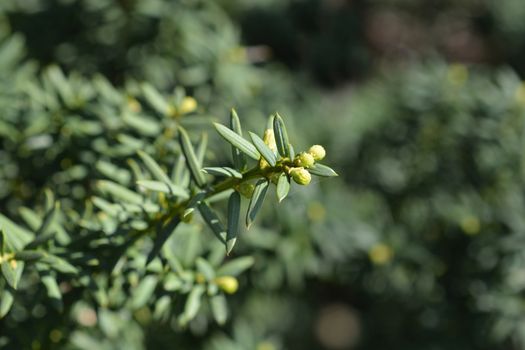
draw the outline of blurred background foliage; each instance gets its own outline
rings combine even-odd
[[[325,144],[330,162],[341,176],[337,181],[318,181],[304,191],[290,192],[290,200],[277,207],[276,201],[266,207],[264,219],[240,241],[235,254],[254,256],[255,266],[240,277],[241,289],[229,297],[230,317],[225,326],[215,326],[200,314],[185,330],[167,319],[152,318],[150,308],[126,309],[99,308],[94,300],[76,303],[62,313],[46,305],[43,311],[15,310],[0,322],[0,345],[9,348],[120,349],[189,348],[213,350],[342,349],[523,349],[525,345],[525,257],[524,184],[525,108],[525,7],[521,0],[400,1],[380,0],[222,0],[218,1],[192,0],[3,0],[0,4],[0,211],[20,222],[19,206],[37,206],[45,188],[52,188],[68,207],[77,211],[94,192],[93,181],[106,176],[120,177],[111,166],[123,166],[131,148],[146,145],[163,154],[162,121],[143,84],[160,90],[178,109],[185,94],[197,100],[196,114],[183,119],[189,128],[214,120],[224,121],[230,106],[235,106],[245,124],[261,128],[268,114],[278,109],[286,118],[297,142]],[[212,150],[212,160],[227,161],[227,148]],[[202,242],[201,251],[214,251],[211,243]],[[124,129],[134,134],[136,139],[122,139]],[[129,173],[120,173],[121,182],[129,181]],[[65,80],[73,93],[60,87]]]

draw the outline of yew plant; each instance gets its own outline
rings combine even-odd
[[[55,67],[50,67],[37,83],[25,81],[12,91],[18,101],[30,101],[21,110],[4,120],[0,126],[6,148],[12,150],[11,161],[27,162],[29,171],[36,178],[41,175],[34,167],[39,157],[44,164],[59,162],[62,169],[45,177],[46,189],[32,207],[19,205],[16,217],[0,214],[0,317],[7,332],[3,342],[14,346],[31,345],[19,326],[47,314],[58,315],[49,326],[52,331],[42,339],[58,343],[77,327],[91,326],[96,318],[101,322],[110,313],[122,310],[173,324],[183,329],[199,315],[223,325],[228,318],[227,294],[235,293],[239,287],[238,276],[254,263],[251,256],[236,256],[234,247],[244,230],[250,228],[259,213],[267,196],[274,192],[279,203],[285,199],[292,185],[308,186],[313,176],[329,177],[338,176],[331,168],[320,163],[327,153],[321,145],[314,145],[303,152],[296,152],[290,140],[282,117],[276,113],[269,117],[267,129],[260,133],[243,132],[240,119],[234,109],[230,110],[229,125],[214,123],[200,112],[197,101],[180,89],[167,97],[148,84],[130,83],[124,92],[115,88],[102,77],[87,80],[78,76],[67,76]],[[221,145],[209,145],[206,130],[213,128],[231,147],[232,163],[221,166],[206,166],[228,157],[216,154]],[[31,189],[31,184],[20,177],[23,188]],[[59,320],[71,316],[74,325]],[[202,231],[203,227],[214,234],[216,239]],[[12,199],[10,208],[20,201]]]

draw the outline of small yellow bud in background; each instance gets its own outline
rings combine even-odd
[[[206,282],[206,279],[203,274],[199,273],[195,276],[195,280],[198,284],[202,284]]]
[[[49,336],[50,340],[54,343],[57,343],[62,339],[63,335],[61,331],[57,329],[53,329],[49,334]]]
[[[315,161],[315,160],[312,154],[303,152],[296,156],[294,160],[294,164],[299,167],[309,168],[310,167],[314,165]]]
[[[275,138],[274,131],[271,129],[266,129],[263,138],[264,143],[274,152],[278,151],[277,150],[277,147]]]
[[[179,113],[182,115],[190,113],[196,110],[197,108],[197,101],[192,97],[186,96],[188,97],[184,97],[179,107]]]
[[[231,294],[235,293],[238,289],[239,285],[238,281],[235,277],[231,276],[220,276],[222,277],[217,277],[214,281],[220,289],[229,294]]]
[[[317,161],[321,160],[326,156],[326,152],[323,146],[319,145],[315,145],[311,146],[308,152],[308,153],[312,155],[315,161]]]
[[[17,267],[17,261],[13,259],[9,261],[10,265],[12,269],[16,269]]]
[[[252,184],[247,183],[243,183],[239,186],[238,190],[240,194],[247,198],[251,198],[255,188],[256,187]]]
[[[392,259],[393,253],[392,249],[387,245],[382,243],[379,243],[374,246],[373,246],[369,252],[369,257],[372,262],[377,265],[383,265],[387,263]]]
[[[467,216],[462,220],[460,224],[461,228],[464,232],[465,233],[469,235],[475,235],[479,233],[481,228],[481,226],[480,222],[478,218],[474,216]]]
[[[460,86],[464,85],[465,83],[468,79],[469,74],[468,69],[465,65],[461,64],[451,64],[448,69],[447,76],[448,81],[453,85]]]
[[[267,341],[260,342],[257,346],[256,350],[277,350],[277,349],[271,342]]]
[[[128,97],[127,102],[128,107],[131,111],[136,113],[141,111],[142,109],[142,108],[140,104],[136,99],[132,97]]]
[[[297,167],[299,168],[292,168],[289,173],[290,175],[297,184],[302,185],[308,185],[311,181],[311,174],[305,169],[301,167]]]

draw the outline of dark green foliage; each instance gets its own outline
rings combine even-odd
[[[211,119],[203,105],[179,86],[170,94],[163,93],[148,82],[137,82],[131,74],[120,88],[101,75],[90,78],[74,72],[68,73],[53,65],[38,71],[33,64],[24,65],[23,44],[18,37],[5,32],[0,56],[5,52],[1,76],[6,83],[0,94],[3,117],[0,127],[3,163],[0,181],[5,189],[0,198],[0,206],[7,215],[1,215],[2,241],[0,292],[2,296],[0,325],[3,330],[0,341],[11,347],[84,346],[106,340],[118,347],[128,343],[129,336],[120,336],[145,321],[140,312],[146,312],[157,322],[174,322],[183,336],[193,322],[226,323],[231,314],[225,294],[237,292],[239,282],[235,277],[254,263],[251,258],[226,257],[226,253],[231,254],[239,233],[241,198],[235,191],[242,183],[284,172],[288,163],[271,158],[270,168],[259,169],[260,156],[255,146],[244,138],[239,145],[233,137],[233,146],[257,156],[255,166],[246,171],[244,159],[238,158],[238,171],[228,167],[204,167],[205,163],[217,156],[218,150],[208,148],[205,134],[195,143],[189,138],[199,130],[210,129]],[[229,197],[227,231],[217,208],[210,206],[225,198]],[[222,241],[216,241],[203,234],[204,222]],[[260,201],[248,211],[252,220],[260,209]],[[24,327],[34,338],[20,336],[15,330]],[[235,114],[233,128],[240,133],[240,120]],[[125,320],[132,316],[136,322],[126,327]],[[34,317],[31,312],[36,306],[40,317]],[[196,208],[203,218],[193,218]],[[41,316],[49,317],[49,322],[42,324]],[[206,178],[203,169],[214,178]]]
[[[521,81],[512,71],[504,70],[489,73],[479,69],[433,62],[402,71],[383,79],[381,85],[371,84],[359,94],[354,106],[354,122],[361,119],[368,122],[346,126],[358,136],[357,140],[347,134],[334,135],[332,148],[336,146],[351,150],[338,160],[342,169],[352,169],[344,174],[356,202],[362,207],[352,206],[369,224],[377,242],[369,250],[371,261],[383,268],[370,270],[359,278],[375,296],[389,295],[391,306],[410,307],[410,313],[377,320],[375,315],[384,314],[384,304],[378,303],[369,314],[375,325],[367,345],[373,348],[395,343],[404,348],[421,348],[430,342],[440,348],[490,348],[503,339],[511,337],[521,344],[524,335],[517,327],[517,305],[511,308],[504,306],[514,302],[521,287],[513,272],[522,269],[521,260],[522,220],[518,219],[525,208],[520,197],[524,189],[522,141],[524,120],[523,87]],[[408,341],[402,331],[388,333],[384,331],[393,318],[405,327],[421,329]],[[452,340],[455,334],[462,334],[461,341]],[[425,317],[431,314],[435,322],[426,321]]]
[[[10,349],[125,349],[168,348],[217,350],[272,349],[328,349],[322,331],[342,329],[356,349],[522,349],[525,343],[523,311],[523,124],[525,93],[521,80],[511,69],[447,64],[435,58],[423,64],[416,59],[430,48],[456,59],[508,62],[521,71],[521,1],[453,1],[422,3],[411,1],[167,1],[52,0],[47,2],[4,0],[0,4],[0,347]],[[326,145],[327,157],[305,170],[314,176],[308,188],[296,186],[290,174],[293,159],[313,143]],[[312,76],[330,86],[367,74],[376,62],[408,55],[412,59],[397,69],[385,63],[382,75],[362,84],[327,92],[314,88],[300,76]],[[452,17],[454,35],[442,35]],[[283,70],[278,61],[286,62],[298,75]],[[268,141],[268,130],[274,130],[275,146]],[[240,45],[242,35],[248,44],[268,44],[255,47]],[[277,110],[285,117],[266,118]],[[464,46],[449,46],[459,37]],[[472,43],[481,43],[482,50],[473,50]]]

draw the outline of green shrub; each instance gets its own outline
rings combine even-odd
[[[145,338],[143,331],[153,322],[183,331],[189,327],[198,335],[209,321],[224,325],[229,316],[225,294],[236,293],[241,273],[253,265],[253,257],[230,256],[240,230],[239,217],[250,227],[272,187],[276,188],[275,201],[286,197],[293,181],[306,186],[311,175],[334,176],[335,172],[321,164],[303,164],[295,156],[280,115],[273,115],[264,136],[251,133],[242,138],[240,120],[232,109],[229,128],[215,123],[216,131],[232,145],[224,148],[215,136],[209,142],[218,146],[208,147],[208,133],[212,119],[205,107],[180,87],[165,95],[148,83],[128,79],[123,88],[116,88],[102,74],[89,79],[74,72],[66,74],[56,66],[50,66],[39,73],[37,64],[25,63],[23,40],[5,30],[0,47],[2,118],[0,125],[2,168],[0,172],[1,195],[0,238],[2,275],[0,308],[2,333],[0,344],[13,348],[47,348],[55,346],[89,347],[97,342],[99,346],[141,348]],[[233,152],[234,167],[223,167],[226,155]],[[219,239],[210,239],[203,224]],[[219,204],[227,198],[227,206]],[[249,199],[241,201],[241,194]]]
[[[43,2],[4,0],[0,5],[0,163],[0,227],[7,246],[2,254],[4,273],[12,284],[24,268],[16,290],[0,276],[0,348],[133,349],[176,347],[215,350],[329,348],[319,331],[325,310],[342,309],[351,324],[343,330],[359,348],[431,349],[518,349],[523,347],[521,225],[523,179],[521,147],[524,92],[521,80],[511,70],[448,65],[436,59],[425,63],[411,62],[365,84],[329,92],[317,90],[273,64],[254,65],[253,48],[239,45],[240,30],[224,11],[239,17],[254,4],[222,1],[220,6],[208,1],[96,1],[62,0]],[[303,154],[277,164],[265,147],[271,145],[266,116],[278,109],[285,117],[296,151],[307,151],[313,142],[326,146],[329,161],[342,176],[336,179],[311,178],[301,170],[287,170],[309,165],[311,157]],[[235,213],[253,211],[258,201],[245,199],[237,211],[237,198],[228,203],[231,191],[206,199],[213,210],[189,200],[232,186],[248,197],[254,188],[238,184],[239,171],[247,176],[267,175],[279,185],[279,197],[285,194],[291,176],[309,186],[292,186],[284,203],[280,204],[273,183],[249,233],[242,230],[232,249]],[[229,125],[228,110],[237,105],[247,142],[240,145],[248,154],[265,153],[268,159],[251,161],[255,170],[241,170],[231,163],[231,148],[213,129],[212,121]],[[320,73],[329,78],[348,63],[348,58]],[[296,10],[315,3],[307,1],[292,4]],[[266,191],[264,181],[255,192],[258,199]],[[281,182],[269,175],[272,171],[282,173]],[[46,241],[24,248],[36,237]],[[271,9],[280,16],[287,4]],[[253,139],[245,130],[261,130]],[[201,174],[195,169],[209,167]]]
[[[363,317],[370,322],[366,346],[376,348],[396,343],[398,348],[425,348],[431,344],[435,348],[498,348],[507,342],[516,344],[516,348],[521,348],[524,338],[520,296],[523,286],[518,276],[523,267],[521,243],[524,223],[521,214],[525,209],[522,197],[525,186],[523,168],[523,148],[525,112],[523,83],[515,73],[507,69],[490,71],[482,67],[451,66],[435,60],[399,70],[369,84],[355,93],[351,101],[351,118],[337,121],[339,133],[327,128],[331,141],[326,143],[334,154],[350,190],[353,205],[349,206],[354,222],[350,222],[351,234],[364,234],[358,229],[364,225],[377,242],[369,246],[369,266],[364,262],[341,279],[361,289],[363,294],[374,298]],[[396,308],[403,309],[402,313],[388,311]]]

